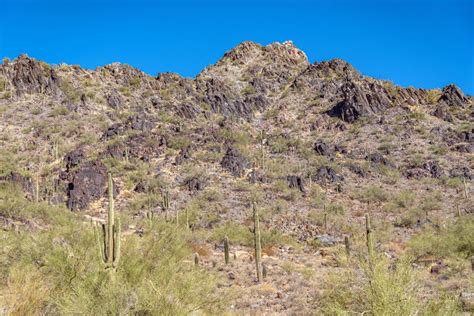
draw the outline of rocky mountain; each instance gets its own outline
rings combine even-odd
[[[173,73],[161,73],[156,78],[127,65],[116,63],[90,70],[74,65],[50,65],[22,54],[12,61],[4,59],[0,67],[0,180],[20,185],[27,197],[65,206],[72,211],[103,218],[108,170],[114,174],[118,211],[131,216],[129,230],[139,232],[142,219],[150,209],[161,217],[163,210],[153,198],[165,189],[170,191],[174,210],[192,209],[192,228],[211,230],[230,223],[246,226],[250,217],[249,200],[256,199],[263,209],[262,222],[265,227],[307,245],[324,233],[339,241],[363,221],[363,214],[369,211],[382,225],[389,224],[393,233],[387,239],[386,253],[397,256],[396,243],[403,243],[424,227],[448,220],[458,214],[474,213],[472,187],[474,160],[474,98],[466,95],[455,85],[432,90],[396,86],[391,82],[365,76],[341,59],[311,63],[303,52],[288,41],[264,46],[247,41],[227,52],[217,63],[206,68],[194,78],[185,78]],[[298,293],[289,291],[285,311],[300,311],[294,298]],[[323,214],[332,214],[330,230],[321,224]],[[241,310],[251,307],[239,302]],[[281,303],[275,298],[272,308]]]

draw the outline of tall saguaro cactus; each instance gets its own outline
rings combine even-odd
[[[369,265],[372,266],[373,254],[373,249],[372,230],[370,221],[370,217],[368,213],[365,214],[366,235],[366,241],[368,252],[368,257]]]
[[[227,236],[225,236],[224,239],[224,254],[225,264],[228,264],[229,262],[229,240]]]
[[[254,230],[255,248],[255,259],[256,265],[257,279],[260,283],[263,279],[262,267],[261,258],[261,240],[260,235],[259,218],[258,211],[255,201],[253,204]]]
[[[163,193],[162,194],[162,207],[165,212],[165,219],[168,220],[168,216],[170,205],[170,203],[169,190],[167,190]]]
[[[115,221],[114,201],[113,192],[114,191],[113,186],[112,176],[110,172],[108,174],[108,213],[107,224],[102,224],[102,228],[103,242],[100,241],[99,235],[96,231],[96,236],[99,246],[101,259],[105,266],[105,270],[111,270],[115,271],[118,266],[119,261],[120,257],[120,245],[121,227],[119,218]]]

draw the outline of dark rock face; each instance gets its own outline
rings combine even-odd
[[[324,183],[329,183],[340,182],[344,180],[344,178],[342,175],[338,175],[334,169],[330,167],[326,166],[323,166],[318,169],[313,177],[313,180],[319,183],[326,184]]]
[[[76,167],[82,162],[85,157],[85,154],[83,149],[82,148],[78,148],[65,155],[64,159],[66,166],[66,170],[68,173],[72,169]]]
[[[125,130],[122,124],[118,123],[113,123],[112,125],[107,128],[107,129],[102,135],[101,139],[106,139],[114,137],[114,136],[122,134]]]
[[[455,148],[457,151],[467,153],[474,153],[474,129],[470,131],[464,131],[458,134],[457,136],[459,140],[461,143],[456,145]]]
[[[458,107],[463,107],[470,102],[469,101],[469,100],[463,93],[456,85],[451,84],[443,88],[441,97],[439,98],[438,103],[439,104],[444,104],[451,107],[451,106]]]
[[[178,116],[186,118],[189,119],[193,119],[195,118],[202,112],[201,109],[194,105],[189,103],[183,103],[185,104],[178,105],[175,110]]]
[[[117,159],[122,159],[124,156],[124,151],[125,151],[122,145],[120,144],[110,144],[112,145],[108,145],[106,151],[110,157]]]
[[[70,180],[67,187],[67,207],[72,211],[83,210],[93,201],[99,199],[105,195],[107,191],[107,168],[99,161],[90,161],[92,162],[87,162],[80,166],[78,170],[69,176]]]
[[[306,192],[303,179],[299,176],[294,175],[290,175],[288,176],[287,177],[287,182],[289,187],[291,188],[295,188],[299,189],[302,193],[305,193]]]
[[[360,166],[353,164],[349,164],[347,167],[349,170],[360,177],[364,177],[366,176],[366,172]]]
[[[241,100],[240,96],[224,83],[216,79],[210,79],[204,83],[204,87],[200,88],[204,90],[204,97],[203,101],[211,106],[212,113],[220,113],[226,117],[239,117],[248,118],[252,116],[252,108]]]
[[[115,109],[121,108],[123,105],[124,101],[122,97],[117,91],[114,91],[108,95],[107,98],[107,104],[111,107]]]
[[[237,177],[241,177],[244,175],[245,171],[250,165],[247,159],[235,148],[229,147],[226,152],[226,153],[221,162],[221,166],[226,170],[230,172],[233,176]]]
[[[127,120],[126,125],[128,127],[133,130],[137,131],[148,132],[152,130],[155,124],[151,121],[147,119],[144,115],[133,115]]]
[[[205,181],[197,177],[192,177],[190,178],[185,180],[184,183],[188,190],[189,191],[193,192],[194,191],[200,191],[204,189],[205,187]]]
[[[334,153],[334,151],[330,149],[328,145],[323,141],[321,140],[317,140],[314,145],[314,149],[318,155],[330,157],[333,157]]]
[[[17,95],[22,95],[26,93],[30,94],[35,93],[58,93],[61,82],[54,69],[49,66],[29,57],[22,55],[16,59],[13,65],[13,70],[11,74],[11,80],[16,89]]]
[[[329,78],[339,78],[343,80],[351,80],[361,78],[360,74],[348,63],[340,59],[335,59],[328,61],[324,61],[319,63],[315,63],[309,66],[302,72],[297,77],[291,87],[291,88],[299,90],[308,89],[313,89],[319,93],[321,97],[324,97],[337,94],[338,89],[337,84],[334,80],[326,80]]]
[[[384,88],[380,84],[370,83],[364,83],[363,85],[350,81],[342,85],[341,89],[343,97],[343,100],[339,102],[330,110],[326,113],[332,116],[338,117],[345,121],[351,123],[358,119],[360,116],[378,113],[384,110],[390,106],[391,102]]]
[[[163,135],[147,135],[146,133],[142,133],[131,137],[126,141],[124,145],[124,149],[125,155],[129,155],[129,157],[137,158],[144,161],[148,161],[152,158],[156,158],[162,153],[164,149],[163,147],[166,146],[166,141]]]
[[[368,154],[366,157],[366,161],[367,160],[374,164],[378,164],[390,166],[391,165],[389,161],[381,154],[377,152],[373,152],[375,153]]]

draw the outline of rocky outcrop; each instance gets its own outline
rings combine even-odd
[[[116,91],[112,91],[111,93],[107,95],[106,100],[107,98],[107,104],[114,109],[118,109],[122,107],[124,103],[124,101],[121,95]]]
[[[445,105],[451,107],[465,107],[470,101],[464,94],[456,85],[452,84],[447,86],[442,89],[442,94],[438,100],[438,104],[441,105]]]
[[[16,93],[19,97],[24,94],[32,94],[36,93],[43,94],[55,94],[59,93],[62,81],[53,68],[47,64],[29,57],[25,55],[21,55],[11,63],[1,65],[2,71],[7,77],[15,88]]]
[[[203,100],[206,104],[210,105],[212,112],[221,114],[227,117],[235,117],[250,118],[253,113],[252,108],[248,104],[244,103],[239,94],[231,89],[230,87],[223,82],[217,79],[212,79],[202,83],[199,87],[204,95]]]
[[[221,166],[226,170],[230,172],[233,176],[238,177],[242,177],[245,173],[246,169],[249,168],[250,164],[246,158],[234,147],[229,147],[226,152],[226,153],[221,162]]]
[[[331,158],[334,156],[334,150],[333,150],[322,140],[317,140],[314,145],[314,149],[317,154],[323,156],[325,156]]]
[[[83,148],[78,148],[68,153],[64,158],[64,160],[66,168],[66,172],[70,172],[70,171],[78,166],[85,158],[85,152]]]
[[[323,166],[319,168],[318,168],[315,174],[312,178],[315,182],[322,184],[340,182],[344,180],[343,176],[338,174],[334,169],[328,166]]]
[[[107,189],[107,168],[99,161],[90,161],[81,164],[77,170],[68,174],[64,174],[64,180],[68,181],[67,188],[67,208],[72,211],[82,210],[88,207],[90,203],[105,196]]]
[[[342,85],[341,90],[343,97],[342,101],[339,102],[331,109],[326,113],[332,116],[338,117],[345,121],[351,123],[358,119],[359,117],[379,113],[388,108],[392,103],[385,88],[380,84],[368,82],[361,84],[350,81]]]
[[[295,175],[290,175],[288,176],[287,177],[287,182],[289,187],[291,188],[295,188],[304,193],[306,192],[304,185],[304,181],[302,178],[302,177]]]

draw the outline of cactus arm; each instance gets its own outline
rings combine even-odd
[[[255,249],[255,259],[256,265],[257,279],[260,283],[263,279],[261,260],[261,243],[258,212],[256,204],[254,202],[253,206],[254,224]]]
[[[99,251],[99,258],[102,263],[105,262],[105,255],[103,246],[105,245],[101,242],[99,230],[97,227],[96,223],[93,223],[94,234],[95,236]]]
[[[117,269],[120,258],[120,249],[121,243],[120,245],[121,227],[121,223],[120,218],[117,218],[116,224],[114,226],[114,249],[113,267]]]

